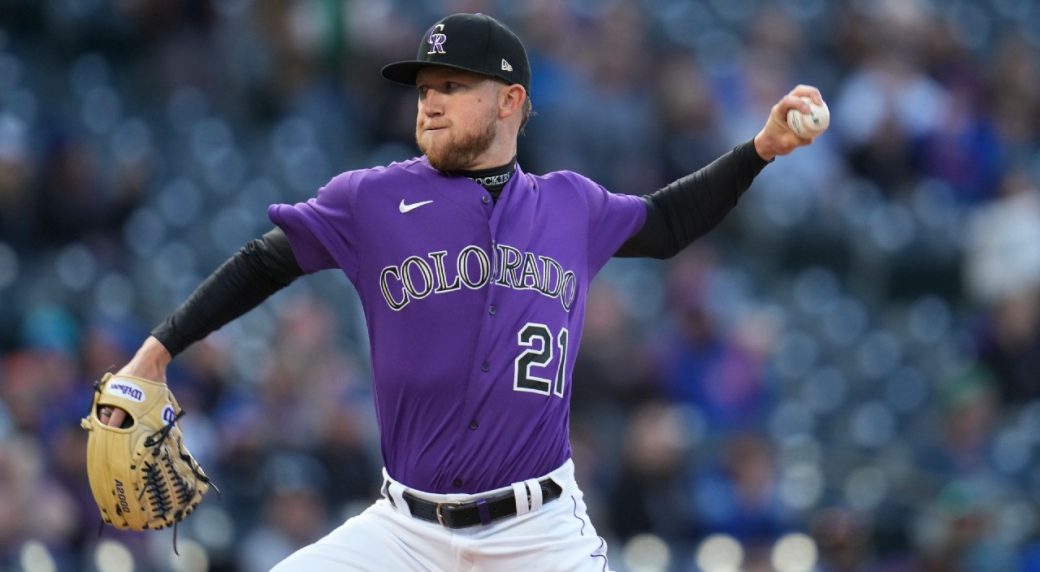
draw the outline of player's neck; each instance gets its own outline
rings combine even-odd
[[[450,174],[464,176],[472,179],[486,187],[490,184],[484,181],[492,178],[503,179],[507,182],[515,169],[516,157],[514,156],[505,163],[491,167],[478,169],[468,169],[451,172]]]
[[[472,164],[467,166],[466,171],[479,171],[501,167],[506,165],[516,157],[517,151],[517,145],[516,136],[503,136],[503,129],[500,123],[499,130],[499,136],[494,139],[489,146]]]

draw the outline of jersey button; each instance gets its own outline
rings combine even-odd
[[[479,425],[476,419],[470,421],[469,428],[470,430],[474,430],[478,429]]]
[[[484,372],[488,372],[490,368],[490,363],[485,361],[486,362],[483,362],[481,366],[481,370]]]
[[[489,314],[491,315],[495,315],[497,310],[496,306],[494,305],[490,305],[489,310]]]
[[[457,478],[452,482],[453,486],[457,488],[462,486],[463,485],[463,481],[462,480]]]
[[[483,195],[481,199],[484,204],[489,204],[490,202],[490,197],[486,195]]]

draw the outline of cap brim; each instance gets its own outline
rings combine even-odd
[[[481,71],[462,66],[444,63],[414,60],[390,63],[381,69],[381,73],[384,78],[388,80],[403,85],[416,86],[416,78],[420,70],[427,67],[440,67],[454,69],[473,73],[492,78],[497,78],[497,76],[489,75]]]
[[[386,65],[381,69],[381,73],[384,78],[390,81],[401,84],[414,86],[418,71],[428,63],[417,61],[400,61]]]

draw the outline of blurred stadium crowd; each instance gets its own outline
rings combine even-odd
[[[266,205],[307,199],[335,173],[413,156],[414,93],[381,80],[381,64],[412,55],[426,25],[448,12],[482,10],[516,28],[532,55],[535,117],[521,141],[519,160],[529,172],[579,170],[615,192],[643,194],[699,167],[757,132],[773,102],[799,82],[820,86],[832,109],[832,129],[814,144],[769,166],[724,224],[672,261],[613,260],[595,284],[574,383],[572,434],[580,480],[619,571],[935,572],[1040,570],[1040,5],[1031,0],[535,0],[531,2],[430,0],[0,0],[0,570],[168,570],[261,571],[369,504],[378,492],[379,460],[362,315],[346,278],[327,272],[300,281],[175,360],[169,379],[188,415],[183,422],[190,447],[221,489],[178,529],[181,557],[173,557],[170,532],[127,534],[99,527],[84,470],[85,438],[77,423],[88,407],[92,379],[125,363],[144,336],[226,257],[267,228]]]

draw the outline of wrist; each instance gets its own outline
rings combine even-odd
[[[158,339],[153,336],[149,336],[138,350],[137,354],[143,359],[160,366],[165,367],[172,361],[172,356],[166,348]]]
[[[773,160],[777,155],[776,151],[773,149],[769,139],[766,135],[763,130],[756,135],[753,140],[755,149],[760,158],[768,162]]]
[[[144,342],[127,365],[122,368],[118,373],[157,381],[165,382],[165,369],[172,360],[172,355],[158,339],[150,336]]]

